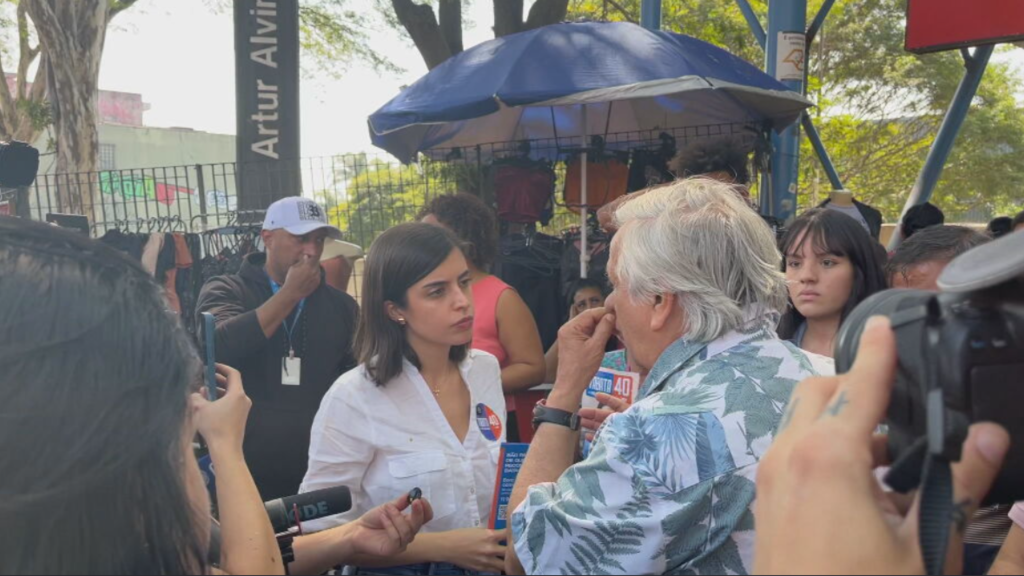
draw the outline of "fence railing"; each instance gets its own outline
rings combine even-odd
[[[493,159],[519,155],[550,160],[557,174],[557,201],[561,201],[566,162],[583,150],[617,152],[671,146],[681,150],[699,140],[729,138],[753,149],[762,132],[755,126],[738,124],[604,135],[585,141],[569,138],[491,144],[464,149],[435,150],[415,164],[402,165],[386,154],[364,153],[312,158],[271,165],[203,164],[39,176],[33,187],[23,193],[17,212],[32,219],[43,220],[49,212],[88,215],[93,235],[102,236],[108,229],[134,227],[140,231],[163,223],[190,232],[203,232],[232,222],[238,212],[265,209],[276,197],[301,194],[315,198],[326,208],[333,223],[342,228],[353,243],[367,248],[380,233],[397,224],[412,220],[431,197],[464,190],[485,196],[486,168]],[[546,231],[557,231],[578,221],[576,215],[560,205]]]

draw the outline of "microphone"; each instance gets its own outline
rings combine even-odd
[[[297,525],[293,508],[297,505],[299,521],[306,522],[347,512],[352,508],[352,501],[350,489],[344,485],[331,488],[323,489],[303,494],[281,498],[264,503],[266,511],[271,521],[275,534],[280,534]]]

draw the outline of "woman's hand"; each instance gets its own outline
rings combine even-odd
[[[207,400],[201,392],[191,394],[192,416],[195,426],[210,448],[211,452],[231,451],[241,455],[246,424],[252,401],[244,392],[241,374],[236,370],[223,364],[216,364],[217,380],[221,393],[220,398],[214,402]]]
[[[415,500],[410,505],[408,495],[372,510],[353,522],[350,535],[352,548],[356,554],[364,554],[369,556],[384,557],[393,556],[404,552],[413,541],[422,527],[433,519],[433,510],[426,500]],[[408,516],[402,513],[407,509],[411,510]]]
[[[476,572],[493,573],[499,574],[503,572],[506,547],[500,543],[506,539],[506,533],[502,532],[479,528],[456,530],[445,533],[444,552],[444,562],[454,564],[464,569]]]

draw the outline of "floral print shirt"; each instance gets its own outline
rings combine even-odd
[[[567,470],[557,482],[534,486],[512,517],[513,546],[525,570],[531,574],[748,574],[753,566],[755,481],[758,462],[770,445],[796,383],[815,373],[804,354],[776,337],[777,314],[752,312],[743,327],[711,343],[676,342],[663,353],[639,391],[638,400],[627,412],[610,417],[599,431],[589,458]]]

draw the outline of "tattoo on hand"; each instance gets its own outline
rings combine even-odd
[[[779,432],[781,432],[787,428],[790,425],[796,410],[799,404],[800,400],[799,398],[793,398],[790,403],[784,415],[779,428]]]
[[[955,504],[951,514],[951,519],[955,525],[959,534],[963,536],[969,523],[970,517],[969,511],[974,507],[973,499],[967,498]]]
[[[847,398],[847,393],[845,390],[841,392],[839,397],[835,403],[826,410],[831,416],[836,417],[842,412],[849,403],[849,401]]]

